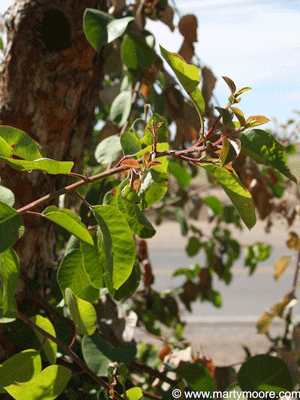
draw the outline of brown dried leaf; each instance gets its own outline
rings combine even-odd
[[[202,294],[206,294],[211,290],[212,280],[211,274],[208,268],[202,268],[199,274],[199,288]]]
[[[150,285],[154,283],[154,276],[152,272],[152,268],[148,260],[144,260],[143,265],[144,268],[143,281],[145,287],[149,287]]]
[[[167,345],[165,345],[163,349],[158,353],[158,358],[163,362],[166,356],[171,354],[172,353],[171,348]]]
[[[183,43],[178,53],[182,56],[185,61],[189,64],[192,62],[192,59],[195,53],[193,43],[185,39],[184,39]]]
[[[277,282],[281,276],[291,262],[292,258],[291,256],[287,256],[283,255],[284,256],[281,256],[275,261],[274,266],[275,271],[274,272],[274,277]]]
[[[290,250],[295,250],[299,251],[300,249],[300,240],[298,234],[293,231],[292,231],[287,234],[289,234],[289,238],[286,243],[288,248],[292,249]]]
[[[203,67],[201,71],[202,77],[202,87],[201,91],[205,102],[205,109],[208,109],[208,105],[210,101],[212,94],[216,84],[217,79],[209,68],[205,66],[206,67]]]
[[[177,127],[175,139],[174,144],[174,148],[184,147],[185,142],[192,142],[197,139],[198,135],[198,131],[188,122],[182,119],[180,120],[175,121]]]
[[[111,2],[112,6],[109,10],[109,13],[113,15],[114,15],[123,9],[126,5],[126,0],[112,0]]]
[[[108,121],[99,132],[99,142],[108,137],[114,135],[118,134],[119,130],[118,126],[110,121]]]
[[[175,27],[173,23],[174,14],[174,10],[173,9],[169,4],[165,9],[160,12],[159,17],[160,20],[169,27],[172,32],[174,31]]]
[[[273,196],[269,191],[267,185],[267,181],[265,180],[259,180],[259,181],[255,179],[255,180],[252,181],[250,185],[249,190],[252,196],[255,206],[257,209],[259,213],[260,218],[263,220],[271,213],[273,206],[271,201],[270,201],[273,197]]]
[[[147,242],[143,239],[139,239],[139,241],[136,247],[136,252],[138,259],[140,263],[148,259],[148,249]]]
[[[166,88],[163,92],[163,96],[166,103],[168,113],[170,118],[176,120],[183,117],[184,98],[181,92],[173,86]]]
[[[259,319],[256,324],[256,327],[259,334],[264,334],[268,331],[273,320],[275,316],[272,314],[268,312],[264,312],[264,313]]]
[[[187,14],[180,19],[178,27],[180,32],[187,41],[191,43],[197,42],[197,32],[198,24],[197,17],[193,14]]]

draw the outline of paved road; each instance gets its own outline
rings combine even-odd
[[[233,267],[234,279],[228,287],[215,276],[214,281],[215,288],[221,292],[223,299],[223,305],[219,310],[208,303],[195,303],[192,314],[185,314],[184,318],[188,323],[186,330],[186,335],[192,342],[195,350],[202,352],[213,359],[217,365],[227,365],[241,361],[245,354],[243,346],[247,345],[253,353],[265,352],[270,344],[264,336],[256,334],[255,322],[264,311],[282,298],[291,288],[296,258],[296,253],[287,249],[285,243],[288,238],[286,228],[282,225],[278,225],[269,236],[264,233],[263,225],[260,221],[250,232],[245,228],[242,234],[238,231],[233,231],[235,235],[243,245],[264,241],[273,245],[273,251],[271,257],[266,261],[260,264],[254,275],[249,277],[248,270],[243,264],[243,259],[239,260]],[[174,278],[170,277],[175,269],[197,262],[201,265],[201,256],[190,258],[186,255],[184,248],[188,239],[182,237],[177,223],[167,222],[157,228],[157,234],[148,243],[151,262],[156,278],[154,288],[160,290],[177,287],[184,283],[184,278],[178,277]],[[273,277],[273,264],[280,255],[291,255],[295,258],[288,268],[277,284]],[[273,334],[280,334],[284,328],[282,322],[278,321],[271,330]],[[201,220],[198,224],[207,234],[210,230],[210,225]],[[300,233],[300,221],[291,229]],[[295,314],[300,315],[298,303],[295,307]]]

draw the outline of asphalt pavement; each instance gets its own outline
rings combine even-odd
[[[255,323],[266,309],[282,299],[285,294],[291,290],[296,259],[296,252],[290,250],[285,246],[288,235],[286,227],[283,223],[277,222],[270,234],[266,234],[264,230],[265,223],[259,221],[250,232],[245,227],[242,232],[234,228],[233,234],[243,246],[260,242],[270,243],[273,247],[272,255],[265,261],[260,263],[255,273],[249,277],[248,268],[244,266],[244,256],[239,259],[232,268],[234,277],[232,283],[228,286],[219,280],[217,276],[214,277],[214,287],[222,294],[223,304],[221,308],[216,308],[208,303],[195,303],[191,314],[185,313],[183,318],[187,323],[185,335],[191,342],[195,351],[212,358],[216,365],[228,365],[242,361],[246,354],[243,348],[246,345],[253,354],[264,352],[270,347],[270,343],[264,335],[257,335]],[[186,267],[194,263],[200,264],[204,262],[204,256],[200,254],[192,258],[188,257],[185,251],[187,238],[182,236],[178,222],[167,221],[158,226],[156,235],[148,241],[150,259],[155,277],[154,289],[160,291],[181,286],[185,279],[181,277],[172,278],[172,274],[177,268]],[[274,262],[282,255],[292,255],[293,261],[277,283],[273,277],[274,269]],[[280,334],[284,328],[283,322],[277,319],[270,330],[273,335]],[[197,221],[195,224],[206,233],[210,232],[212,225],[205,221]],[[296,221],[291,230],[300,233],[300,221]],[[294,308],[294,314],[300,316],[299,303]]]

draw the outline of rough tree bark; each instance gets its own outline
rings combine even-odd
[[[7,22],[7,45],[5,50],[0,81],[0,124],[13,126],[24,131],[41,144],[49,157],[58,160],[71,160],[75,162],[75,172],[80,164],[81,156],[89,141],[93,127],[95,108],[97,104],[102,77],[102,60],[88,43],[83,32],[83,13],[86,8],[96,8],[105,10],[105,2],[101,0],[18,0],[9,8]],[[39,286],[41,293],[47,288],[51,269],[55,260],[56,235],[54,226],[35,216],[25,218],[26,234],[17,242],[16,247],[21,263],[21,271],[18,289],[18,300],[22,300],[26,294],[26,282],[30,279],[35,281]],[[49,185],[42,173],[37,171],[31,173],[17,172],[9,167],[0,165],[1,184],[11,189],[16,197],[16,208],[23,206],[49,192]],[[54,186],[58,188],[66,183],[66,178],[62,176],[51,177]]]

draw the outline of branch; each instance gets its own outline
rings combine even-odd
[[[119,166],[103,172],[99,174],[92,176],[78,182],[76,182],[61,189],[53,192],[17,210],[20,215],[23,214],[39,205],[58,197],[62,195],[75,190],[82,186],[86,185],[87,183],[91,183],[114,174],[127,170],[129,167]]]
[[[76,192],[76,190],[82,186],[121,172],[128,170],[128,166],[124,166],[120,165],[120,162],[128,157],[129,156],[124,156],[121,161],[114,167],[110,169],[99,174],[88,177],[83,177],[82,175],[81,181],[76,182],[56,191],[50,193],[37,200],[22,207],[17,210],[20,215],[24,214],[36,207],[54,199],[64,194],[71,192]],[[203,151],[207,150],[207,146],[203,146],[197,147],[193,146],[189,148],[182,150],[170,150],[158,152],[156,153],[156,157],[169,156],[182,159],[186,161],[192,162],[195,164],[199,164],[199,159],[186,157],[185,155]],[[140,163],[143,162],[142,158],[136,160]],[[76,174],[77,178],[81,175]]]
[[[103,380],[94,373],[76,354],[66,345],[60,340],[53,336],[37,325],[27,317],[19,312],[18,313],[18,318],[23,321],[27,325],[41,333],[45,337],[49,339],[54,342],[70,356],[76,364],[77,363],[82,369],[82,370],[89,374],[94,381],[96,382],[103,388],[109,392],[109,385]],[[114,394],[114,398],[118,400],[124,400],[116,391]]]

